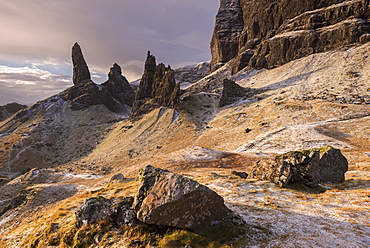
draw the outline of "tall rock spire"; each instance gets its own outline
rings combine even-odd
[[[77,42],[76,42],[72,48],[72,52],[73,72],[73,82],[75,85],[91,80],[91,78],[89,70],[86,62],[83,56],[81,48]]]
[[[180,88],[179,84],[176,84],[174,73],[170,66],[167,67],[163,64],[156,65],[156,61],[155,57],[148,52],[147,58],[145,64],[145,70],[136,94],[134,104],[133,104],[131,116],[134,120],[139,118],[142,115],[148,113],[156,108],[163,106],[163,107],[174,108],[177,106],[179,98]]]
[[[135,98],[136,100],[140,100],[151,97],[152,87],[153,81],[154,83],[154,78],[156,71],[156,60],[155,56],[151,55],[149,50],[147,56],[145,63],[144,73],[140,82],[140,86],[137,90],[136,96]]]

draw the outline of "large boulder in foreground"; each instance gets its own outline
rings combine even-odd
[[[272,159],[258,162],[251,170],[251,177],[259,179],[271,181],[282,186],[286,186],[292,184],[302,184],[309,187],[316,187],[320,183],[342,183],[345,179],[344,175],[348,169],[348,161],[341,153],[339,149],[336,149],[330,146],[322,148],[290,152],[285,154],[279,155]]]
[[[137,214],[138,219],[148,224],[171,226],[179,228],[188,228],[190,229],[208,226],[232,216],[232,213],[224,204],[223,198],[216,193],[205,186],[200,184],[195,181],[171,172],[153,167],[149,165],[141,170],[140,179],[142,182],[137,194],[133,207]]]

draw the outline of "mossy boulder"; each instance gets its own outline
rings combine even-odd
[[[316,187],[320,183],[340,183],[345,181],[345,174],[348,169],[348,160],[342,155],[341,151],[330,146],[326,147],[318,148],[300,151],[295,151],[276,156],[274,158],[262,161],[258,161],[251,171],[251,177],[259,179],[271,181],[282,186],[286,186],[292,184],[302,184],[309,187]]]

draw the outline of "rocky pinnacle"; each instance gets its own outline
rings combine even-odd
[[[72,48],[72,52],[73,72],[73,83],[76,85],[87,81],[92,79],[91,78],[90,73],[86,62],[83,56],[81,48],[77,42],[76,42]]]

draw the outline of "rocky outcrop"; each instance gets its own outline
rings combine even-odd
[[[73,83],[76,85],[80,83],[83,83],[91,80],[90,72],[88,68],[87,64],[83,56],[81,48],[77,42],[76,42],[72,48],[72,52],[73,72]]]
[[[19,111],[28,107],[26,105],[22,105],[14,102],[13,103],[9,103],[3,106],[0,106],[0,122],[8,118]]]
[[[309,187],[316,187],[320,182],[325,183],[339,183],[344,182],[345,178],[344,175],[348,169],[348,163],[346,158],[341,153],[339,149],[335,149],[329,146],[324,148],[290,152],[282,155],[279,155],[272,159],[258,162],[251,170],[251,177],[259,179],[271,181],[282,186],[286,186],[292,184],[302,184]]]
[[[221,107],[231,104],[243,97],[249,97],[252,92],[253,94],[252,89],[244,88],[240,86],[233,81],[232,80],[224,79],[223,84],[223,89],[219,105]]]
[[[108,88],[108,89],[112,96],[113,97],[119,102],[124,105],[132,106],[133,103],[135,98],[135,93],[128,81],[122,74],[121,67],[117,64],[115,63],[111,69],[110,67],[110,71],[108,75],[108,81],[102,84],[104,87]]]
[[[133,207],[136,212],[138,219],[148,224],[152,224],[170,226],[181,228],[197,228],[210,225],[214,223],[225,219],[231,216],[231,212],[224,204],[223,198],[216,193],[205,186],[185,177],[163,170],[150,166],[146,166],[141,172],[140,179],[142,183],[138,191]]]
[[[370,29],[368,25],[369,0],[356,0],[352,1],[338,0],[319,0],[315,1],[303,0],[285,0],[281,1],[273,0],[250,1],[244,0],[221,0],[220,8],[216,18],[216,22],[213,37],[211,43],[212,58],[211,65],[211,71],[230,61],[233,74],[245,67],[252,69],[273,68],[284,64],[290,61],[312,54],[341,48],[350,44],[368,42]]]
[[[154,109],[163,106],[163,107],[174,108],[177,106],[179,99],[180,88],[179,84],[176,84],[174,73],[170,66],[167,67],[163,64],[156,65],[156,61],[155,57],[148,52],[148,55],[145,63],[145,67],[143,76],[141,80],[135,96],[135,100],[133,105],[131,117],[135,119],[139,118],[142,115],[148,113]]]

